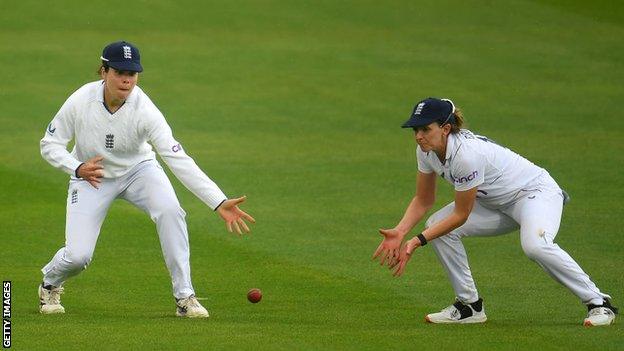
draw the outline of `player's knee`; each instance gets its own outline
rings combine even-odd
[[[163,204],[153,211],[152,212],[152,219],[156,221],[157,220],[163,218],[184,218],[186,215],[185,211],[181,207],[177,202],[172,204]]]
[[[88,253],[67,253],[65,259],[73,270],[82,270],[86,268],[90,263],[92,258],[92,254]]]
[[[533,242],[522,242],[522,248],[526,256],[530,259],[536,261],[540,261],[543,256],[545,253],[545,245],[540,245],[539,243]]]

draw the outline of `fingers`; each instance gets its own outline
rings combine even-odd
[[[230,221],[226,221],[226,226],[227,230],[231,233],[233,233],[232,225]]]
[[[104,160],[104,157],[100,155],[96,156],[88,160],[87,162],[98,163]]]
[[[393,276],[397,277],[401,276],[404,270],[404,269],[406,262],[407,261],[401,261],[399,265],[397,267],[394,273],[393,272]]]
[[[240,204],[246,201],[246,196],[244,196],[234,199],[233,200],[233,204],[236,205]]]
[[[395,266],[396,268],[396,265],[401,261],[397,258],[394,258],[391,263],[388,264],[388,267],[391,271]]]
[[[379,232],[382,236],[387,237],[391,234],[387,229],[379,229]]]
[[[382,251],[383,249],[383,243],[381,243],[375,251],[372,257],[373,260],[377,258]]]
[[[255,219],[251,216],[245,212],[239,209],[240,213],[241,216],[247,220],[252,223],[256,223]]]
[[[97,156],[87,160],[87,161],[84,166],[86,166],[88,170],[97,170],[102,169],[104,168],[102,164],[100,163],[104,160],[104,156]]]
[[[238,236],[240,236],[242,233],[239,225],[237,221],[232,221],[232,224]]]
[[[386,250],[384,250],[383,253],[380,263],[380,265],[382,265],[383,266],[386,261],[389,257],[389,252]]]
[[[238,218],[237,221],[244,231],[247,233],[251,232],[250,228],[247,225],[242,218]]]

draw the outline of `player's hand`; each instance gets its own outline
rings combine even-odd
[[[244,220],[255,223],[255,219],[251,216],[239,208],[238,205],[242,203],[246,200],[246,196],[242,197],[233,199],[229,199],[225,201],[218,207],[217,211],[223,220],[225,221],[227,230],[232,233],[235,231],[240,236],[243,231],[249,233],[250,229]]]
[[[101,179],[104,175],[103,166],[101,163],[104,159],[102,156],[97,156],[88,160],[81,165],[78,169],[77,173],[79,177],[87,181],[91,185],[98,190],[98,184],[101,183],[100,177]]]
[[[401,250],[397,261],[390,265],[390,269],[394,269],[393,275],[397,277],[402,275],[404,271],[405,267],[411,258],[412,254],[420,245],[420,240],[416,237],[415,237],[407,241],[406,241]]]
[[[399,257],[400,248],[402,240],[405,235],[400,232],[395,228],[393,229],[379,229],[379,233],[384,237],[382,241],[374,253],[372,257],[373,260],[379,258],[381,266],[382,265],[386,264],[390,265],[394,263]]]

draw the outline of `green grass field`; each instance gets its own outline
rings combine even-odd
[[[400,280],[369,260],[380,239],[376,229],[396,225],[413,193],[416,168],[412,134],[399,128],[416,101],[429,96],[451,97],[464,111],[471,129],[494,139],[548,169],[574,200],[567,206],[557,242],[575,258],[603,291],[613,295],[615,304],[624,307],[623,237],[624,159],[624,120],[621,107],[624,96],[624,5],[611,1],[267,1],[110,1],[86,5],[80,1],[39,1],[2,2],[0,13],[0,165],[1,279],[13,281],[13,350],[122,350],[126,349],[333,350],[620,350],[624,348],[622,320],[610,327],[589,329],[580,326],[587,310],[577,299],[524,256],[516,234],[464,242],[490,320],[484,325],[446,326],[424,324],[423,316],[448,305],[455,296],[430,246],[418,251]],[[65,284],[65,315],[40,316],[36,291],[41,268],[63,244],[67,177],[40,158],[38,144],[49,121],[70,93],[86,82],[94,80],[102,46],[122,38],[140,46],[145,71],[138,82],[160,108],[187,151],[229,196],[248,195],[244,208],[258,220],[252,235],[240,239],[226,232],[221,220],[173,178],[173,182],[188,217],[194,286],[212,316],[206,320],[175,319],[169,279],[153,223],[142,212],[121,201],[114,203],[104,224],[91,267]],[[246,291],[254,286],[263,289],[264,299],[255,306],[246,301]],[[440,184],[436,209],[451,201],[451,188]]]

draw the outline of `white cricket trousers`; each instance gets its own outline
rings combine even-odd
[[[185,298],[195,293],[191,283],[189,243],[184,211],[181,207],[171,184],[163,170],[156,160],[147,160],[137,165],[124,176],[113,179],[103,179],[97,190],[86,181],[74,179],[70,180],[67,199],[65,244],[42,270],[44,283],[59,287],[69,278],[83,271],[91,261],[102,224],[112,202],[119,197],[126,200],[149,214],[156,225],[164,258],[172,279],[174,298]]]
[[[534,190],[522,191],[517,200],[511,204],[497,210],[486,208],[477,200],[469,217],[465,223],[448,234],[430,241],[432,246],[445,269],[458,299],[464,303],[471,303],[477,301],[479,297],[470,269],[465,249],[461,241],[462,237],[494,236],[511,232],[520,228],[521,246],[526,255],[544,269],[550,276],[573,292],[583,303],[601,305],[605,297],[610,298],[610,296],[602,293],[570,255],[553,242],[558,232],[563,208],[563,197],[561,189],[549,175],[545,174],[541,177],[539,186]],[[432,215],[426,222],[428,227],[450,215],[454,208],[454,203],[450,203]]]

